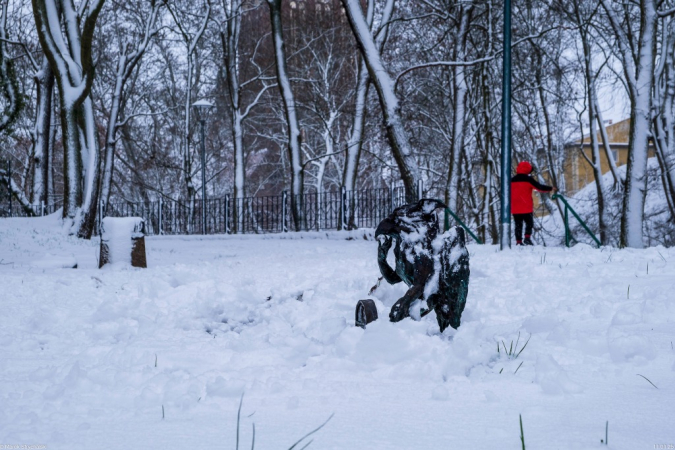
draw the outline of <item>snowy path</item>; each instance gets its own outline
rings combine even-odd
[[[339,233],[302,233],[303,239],[283,239],[279,236],[212,237],[159,237],[147,239],[149,269],[96,268],[97,242],[81,242],[61,236],[48,220],[0,220],[0,303],[4,316],[0,332],[0,444],[46,445],[48,449],[197,448],[235,449],[236,408],[243,390],[242,448],[250,448],[251,423],[255,422],[257,449],[285,449],[335,412],[333,419],[313,437],[312,449],[351,449],[520,448],[518,415],[522,413],[527,448],[578,448],[653,449],[655,444],[675,444],[672,410],[675,403],[675,249],[597,250],[581,245],[571,249],[537,247],[500,253],[494,247],[470,245],[472,277],[461,329],[440,335],[433,314],[418,322],[407,320],[395,325],[381,319],[362,330],[353,326],[355,301],[365,297],[377,278],[376,244],[356,232],[354,241]],[[383,284],[375,293],[381,318],[405,288]],[[515,343],[520,331],[519,350],[531,334],[526,350],[515,360],[497,352],[497,342]],[[61,260],[77,259],[79,269],[58,268]],[[599,444],[609,420],[609,447]]]

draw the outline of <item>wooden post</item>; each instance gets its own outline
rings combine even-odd
[[[116,218],[110,217],[105,217],[101,223],[101,237],[99,267],[100,268],[109,263],[121,263],[128,262],[133,267],[147,268],[147,263],[144,238],[145,234],[145,220],[139,217]]]

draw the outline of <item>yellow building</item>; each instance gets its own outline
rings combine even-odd
[[[594,181],[593,169],[588,160],[592,160],[592,152],[590,140],[590,135],[581,140],[566,146],[567,157],[564,166],[564,177],[567,194],[573,194]],[[630,118],[613,124],[610,122],[606,127],[610,148],[618,167],[627,164],[628,146],[630,127]],[[603,175],[610,170],[600,132],[597,133],[598,144],[600,152],[601,168]],[[649,149],[649,157],[655,156],[653,144],[650,140]],[[582,150],[586,157],[582,155]]]

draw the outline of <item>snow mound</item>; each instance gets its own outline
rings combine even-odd
[[[577,394],[583,392],[583,388],[579,385],[571,380],[566,372],[551,355],[540,355],[537,359],[535,368],[536,372],[535,380],[541,387],[544,393],[553,395],[566,394]]]
[[[68,256],[54,255],[47,253],[43,258],[35,261],[31,262],[31,266],[36,268],[45,269],[74,268],[77,268],[77,262],[73,256]]]

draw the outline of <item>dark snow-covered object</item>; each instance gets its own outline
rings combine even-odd
[[[373,300],[368,299],[358,301],[355,313],[355,325],[360,327],[365,328],[368,323],[372,322],[378,318],[377,308]]]
[[[99,269],[106,264],[120,264],[143,268],[147,267],[144,238],[145,221],[139,217],[133,217],[119,218],[107,217],[102,220],[101,227],[101,243],[100,250]]]
[[[390,320],[395,323],[410,315],[410,308],[413,302],[419,299],[426,300],[429,310],[433,309],[436,313],[439,326],[442,331],[449,327],[458,328],[468,293],[469,269],[469,256],[467,251],[464,230],[455,226],[441,235],[437,216],[435,212],[438,208],[445,208],[444,204],[436,200],[423,199],[415,204],[405,205],[398,208],[378,225],[375,235],[378,240],[378,265],[385,280],[392,284],[403,281],[410,287],[406,294],[393,305],[390,312]],[[394,243],[395,269],[390,268],[386,258]]]

